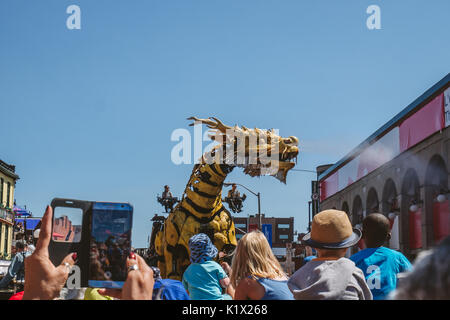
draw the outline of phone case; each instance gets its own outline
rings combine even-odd
[[[90,228],[92,207],[95,202],[71,199],[56,198],[50,203],[54,213],[56,207],[62,207],[77,208],[82,210],[82,233],[80,242],[76,243],[70,243],[54,241],[52,236],[49,246],[49,255],[50,259],[55,266],[60,265],[65,257],[70,253],[77,253],[77,260],[76,265],[80,268],[81,274],[80,283],[81,287],[88,287],[89,256],[90,240]],[[54,220],[52,217],[52,233]]]

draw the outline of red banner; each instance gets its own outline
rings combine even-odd
[[[433,203],[433,222],[434,240],[436,244],[437,244],[447,236],[450,235],[450,219],[449,204],[448,200],[441,203],[437,202]]]
[[[400,153],[415,145],[429,136],[438,131],[443,129],[445,125],[443,94],[441,94],[421,109],[403,121],[399,126],[400,134]]]
[[[417,249],[422,248],[422,226],[421,219],[422,209],[420,208],[415,212],[413,212],[409,211],[409,248],[412,249]]]
[[[338,192],[338,171],[328,177],[327,179],[320,183],[320,200],[322,201],[329,197],[337,192]]]
[[[320,201],[323,201],[334,194],[342,190],[394,158],[399,154],[410,148],[435,133],[441,130],[445,127],[444,97],[444,92],[416,112],[405,119],[399,126],[392,129],[377,141],[368,147],[360,154],[322,181],[320,185],[321,189],[321,194]],[[447,96],[450,101],[450,93],[446,92]],[[448,107],[448,113],[450,116],[450,108]]]

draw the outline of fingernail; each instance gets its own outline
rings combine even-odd
[[[136,260],[136,256],[135,253],[131,252],[129,256],[130,259],[135,260]]]
[[[72,258],[75,262],[77,259],[77,253],[73,253],[72,256]]]

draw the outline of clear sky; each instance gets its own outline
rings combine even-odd
[[[192,165],[176,165],[171,162],[171,150],[177,144],[169,139],[176,128],[188,128],[187,116],[216,116],[227,124],[279,129],[282,136],[296,135],[300,140],[300,153],[297,169],[315,170],[318,165],[336,162],[450,71],[450,0],[399,0],[395,1],[365,0],[328,1],[206,0],[113,0],[42,0],[38,1],[2,0],[0,4],[0,102],[1,126],[0,159],[16,165],[19,176],[15,195],[18,205],[24,205],[39,217],[54,196],[97,201],[129,202],[134,206],[133,247],[145,247],[151,230],[150,217],[163,210],[155,198],[168,183],[175,194],[180,197],[192,170]],[[285,186],[272,177],[250,178],[236,168],[227,180],[241,183],[261,194],[262,212],[269,216],[295,217],[295,229],[303,233],[307,227],[312,173],[290,172]],[[380,5],[382,30],[369,30],[366,25],[368,5]],[[70,30],[66,27],[67,7],[74,4],[81,8],[81,30]],[[248,196],[241,217],[257,211],[257,198],[246,192]]]

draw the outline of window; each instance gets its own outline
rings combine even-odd
[[[239,240],[245,235],[242,234],[236,234],[236,239]]]
[[[278,229],[290,229],[290,224],[278,224]]]
[[[5,259],[8,254],[8,240],[9,236],[8,238],[9,232],[7,231],[9,231],[7,226],[5,225],[4,243],[4,258],[5,256]]]
[[[244,229],[244,231],[247,227],[247,225],[242,223],[238,224],[235,224],[236,229],[237,228]]]
[[[279,235],[279,238],[283,240],[285,240],[289,239],[289,235],[287,235],[281,234],[283,235]]]
[[[3,195],[4,187],[3,189],[4,181],[2,177],[0,180],[0,203],[3,204]]]
[[[10,204],[10,200],[11,186],[10,182],[8,182],[7,187],[7,200],[6,198],[7,207],[11,208],[9,207],[11,207]]]

